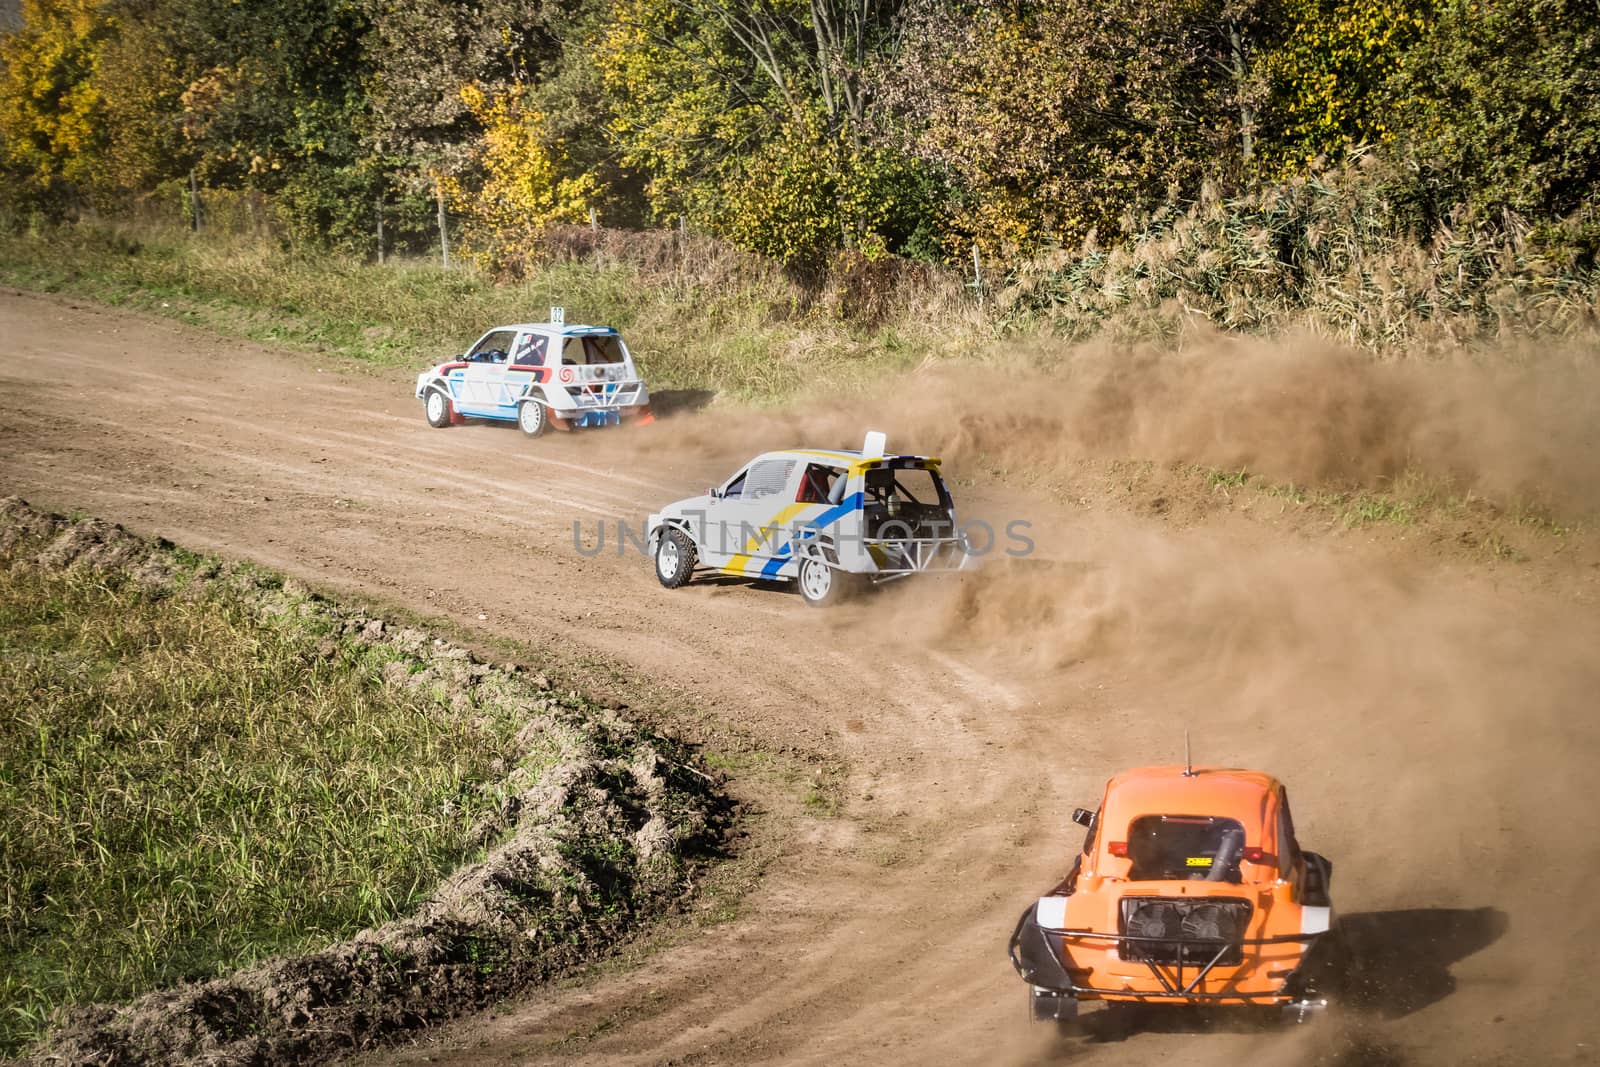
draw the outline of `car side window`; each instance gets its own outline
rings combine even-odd
[[[731,481],[727,485],[721,494],[725,498],[741,498],[749,471],[747,470],[741,472]]]
[[[539,366],[543,365],[548,346],[549,340],[547,336],[536,334],[524,334],[519,342],[513,363],[519,366]]]
[[[796,464],[795,460],[763,460],[752,465],[747,475],[743,496],[747,499],[758,499],[784,493]]]
[[[501,363],[505,362],[515,338],[514,331],[495,331],[481,339],[467,356],[468,361]]]
[[[833,489],[837,481],[842,480],[846,474],[843,469],[820,464],[808,464],[796,495],[796,501],[802,503],[827,503],[833,500]]]

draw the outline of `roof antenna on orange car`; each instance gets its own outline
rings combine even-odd
[[[1190,745],[1190,732],[1186,727],[1185,732],[1185,769],[1183,773],[1185,777],[1191,777],[1195,776],[1194,770],[1193,772]]]

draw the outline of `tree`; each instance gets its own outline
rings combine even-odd
[[[1265,74],[1270,83],[1269,128],[1262,173],[1271,178],[1286,177],[1302,170],[1311,160],[1363,144],[1386,144],[1396,136],[1399,117],[1390,82],[1402,67],[1407,51],[1421,39],[1430,24],[1433,0],[1284,0],[1285,36],[1265,58]]]
[[[930,177],[916,161],[886,145],[867,145],[865,132],[876,86],[870,69],[899,46],[903,0],[759,0],[614,0],[584,47],[601,76],[610,134],[622,164],[649,176],[644,193],[657,219],[687,218],[703,228],[796,266],[816,266],[833,248],[904,251],[919,227],[906,216],[926,205]]]
[[[22,28],[0,39],[0,134],[12,197],[30,197],[36,205],[58,212],[99,183],[105,143],[104,102],[95,80],[102,45],[116,30],[101,0],[22,0]]]
[[[1579,0],[1445,0],[1431,29],[1406,56],[1391,90],[1402,103],[1403,147],[1431,169],[1448,188],[1447,197],[1544,216],[1563,216],[1595,201],[1600,179],[1600,8]]]
[[[757,148],[725,190],[722,208],[715,220],[717,231],[741,246],[803,270],[817,270],[838,248],[853,248],[871,260],[891,253],[927,254],[917,243],[924,227],[937,213],[936,192],[919,163],[889,149],[859,145],[848,127],[830,134],[819,114],[792,123]]]
[[[374,169],[403,193],[437,196],[441,244],[448,241],[444,209],[449,188],[459,189],[472,160],[483,156],[477,142],[483,130],[462,92],[468,86],[492,99],[540,80],[552,70],[561,52],[550,25],[552,4],[537,0],[361,0],[373,27],[365,46],[372,73],[365,87],[371,103],[360,130],[366,154]]]
[[[1195,196],[1206,177],[1231,185],[1241,180],[1249,163],[1263,88],[1257,58],[1279,30],[1275,4],[1211,0],[1048,0],[986,4],[919,0],[899,60],[881,76],[887,111],[878,137],[908,143],[919,156],[942,171],[955,191],[949,242],[952,253],[975,241],[989,256],[1011,257],[1051,241],[1075,245],[1092,232],[1105,239],[1122,232],[1127,214],[1171,196]]]
[[[574,172],[559,140],[550,137],[544,114],[531,104],[529,88],[517,86],[491,96],[474,85],[461,90],[461,98],[484,129],[474,161],[485,175],[479,187],[469,191],[453,180],[447,185],[457,209],[467,219],[476,257],[492,266],[501,266],[551,222],[582,220],[599,189],[593,174]]]
[[[185,176],[200,161],[196,145],[183,134],[182,102],[184,93],[198,73],[183,45],[170,34],[171,23],[163,17],[159,3],[151,0],[118,0],[112,9],[117,13],[117,33],[104,44],[93,82],[102,100],[101,115],[105,140],[104,195],[119,201],[149,190],[164,180]]]

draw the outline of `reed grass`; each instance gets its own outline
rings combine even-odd
[[[1224,330],[1266,334],[1296,329],[1316,333],[1384,357],[1409,356],[1514,337],[1567,337],[1592,332],[1600,318],[1600,282],[1584,240],[1592,218],[1533,222],[1508,213],[1491,217],[1458,209],[1433,218],[1413,177],[1370,159],[1226,198],[1208,192],[1195,204],[1166,208],[1130,226],[1134,236],[1110,249],[1090,244],[1041,256],[1016,271],[999,299],[999,313],[1011,330],[1050,330],[1074,340],[1100,335],[1139,341],[1181,339],[1186,323],[1197,319]]]

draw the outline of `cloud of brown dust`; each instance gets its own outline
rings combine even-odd
[[[1439,569],[1424,551],[1397,554],[1297,539],[1244,520],[1192,531],[1102,510],[1075,514],[1069,529],[1041,531],[1041,559],[992,560],[973,576],[893,587],[834,625],[884,641],[886,613],[906,647],[931,643],[980,657],[993,677],[1059,678],[1062,707],[1043,711],[1037,740],[1071,760],[1092,749],[1107,775],[1125,766],[1178,760],[1185,726],[1193,729],[1202,761],[1267,768],[1289,781],[1304,839],[1336,860],[1336,902],[1382,929],[1392,981],[1371,1007],[1391,1028],[1370,1032],[1364,1020],[1342,1024],[1343,1041],[1397,1041],[1409,1058],[1438,1063],[1489,1050],[1526,1060],[1562,1054],[1592,1038],[1584,991],[1600,976],[1600,922],[1591,900],[1600,867],[1600,812],[1587,796],[1600,756],[1600,618],[1594,591]],[[1600,512],[1600,364],[1580,350],[1424,364],[1377,363],[1316,342],[1220,341],[1186,352],[1077,350],[1048,371],[940,368],[908,377],[891,402],[860,400],[788,416],[795,443],[846,444],[866,425],[887,430],[893,447],[941,452],[949,464],[1069,474],[1077,461],[1132,458],[1253,471],[1278,481],[1379,489],[1409,471],[1503,503],[1535,500],[1569,516]],[[1081,721],[1070,694],[1079,686],[1105,686],[1123,712],[1113,720]],[[742,426],[727,447],[751,446]]]
[[[930,365],[887,382],[867,394],[839,397],[822,393],[788,411],[728,413],[670,423],[681,444],[733,465],[757,451],[785,447],[858,447],[865,429],[887,430],[891,449],[936,453],[955,471],[977,465],[1030,478],[1061,476],[1083,461],[1134,460],[1248,470],[1277,482],[1384,490],[1405,473],[1419,474],[1457,494],[1473,493],[1503,504],[1539,504],[1573,517],[1600,513],[1600,347],[1512,348],[1426,361],[1382,361],[1311,336],[1267,340],[1216,335],[1176,348],[1158,346],[1060,345],[1038,340],[996,345],[983,360]]]

